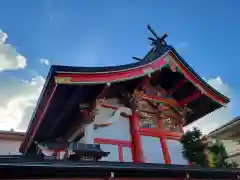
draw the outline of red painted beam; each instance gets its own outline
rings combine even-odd
[[[101,104],[102,107],[107,108],[108,108],[116,110],[120,107],[108,104]]]
[[[169,90],[167,90],[167,93],[169,93],[174,90],[180,88],[186,81],[187,83],[187,79],[183,79],[181,80],[174,85],[174,87]]]
[[[121,71],[118,71],[106,73],[97,73],[97,72],[93,74],[92,73],[86,74],[76,74],[66,73],[62,74],[60,73],[55,76],[55,81],[60,84],[63,83],[63,84],[80,83],[101,83],[121,81],[135,78],[141,76],[147,75],[149,70],[149,74],[150,73],[158,70],[167,63],[164,57],[160,57],[153,62],[139,67]]]
[[[103,144],[120,145],[127,147],[131,147],[132,144],[131,141],[121,140],[114,139],[100,138],[94,138],[94,142],[96,143]]]
[[[186,105],[191,102],[199,98],[202,94],[200,91],[198,91],[194,92],[194,93],[190,95],[186,98],[179,102],[181,103],[178,103],[182,106]]]
[[[140,128],[140,134],[143,135],[147,136],[160,137],[163,135],[170,139],[180,139],[182,135],[182,133],[181,132],[177,132],[169,131],[157,128]]]
[[[24,146],[24,151],[22,152],[26,153],[27,149],[30,145],[32,142],[39,127],[46,113],[48,108],[50,105],[50,103],[55,93],[57,86],[58,85],[54,83],[53,87],[49,93],[48,93],[46,98],[47,98],[44,104],[43,109],[41,112],[37,112],[36,119],[37,117],[35,125],[33,127],[29,137],[28,136],[26,140],[30,139],[28,140],[30,141],[25,141]]]

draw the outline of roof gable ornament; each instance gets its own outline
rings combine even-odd
[[[162,45],[166,46],[167,44],[165,40],[165,39],[168,35],[168,34],[166,31],[163,36],[158,36],[154,30],[152,29],[150,25],[147,25],[148,29],[152,34],[155,38],[153,38],[149,37],[148,39],[152,41],[151,45],[154,46]]]
[[[167,31],[166,33],[165,31],[164,35],[160,36],[159,37],[155,31],[154,31],[150,25],[147,25],[148,30],[149,30],[154,37],[155,38],[151,37],[149,37],[147,38],[151,41],[152,51],[154,51],[158,48],[165,48],[163,47],[167,46],[167,44],[165,40],[165,39],[168,35]],[[140,58],[135,57],[131,57],[135,60],[140,61],[145,60]]]

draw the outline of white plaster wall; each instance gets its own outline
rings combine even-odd
[[[163,154],[162,149],[160,142],[160,139],[156,137],[146,136],[141,136],[143,149],[143,155],[146,163],[154,163],[163,164],[165,163]]]
[[[93,138],[113,139],[116,140],[126,140],[131,141],[131,137],[130,124],[129,118],[120,116],[119,120],[115,122],[111,125],[106,127],[101,127],[93,131]],[[107,157],[102,158],[101,161],[119,161],[119,156],[118,147],[117,145],[105,144],[101,144],[101,146],[102,150],[106,152],[110,152],[109,156]],[[99,114],[95,117],[94,124],[96,124],[107,123],[109,119],[113,115],[116,110],[109,108],[100,107]],[[129,148],[123,147],[123,157],[124,161],[129,162],[133,161],[132,160],[132,156],[131,149]],[[103,102],[107,104],[119,107],[124,106],[120,104],[119,103],[118,99],[114,98],[112,99],[108,99]]]
[[[188,161],[183,157],[182,152],[182,146],[180,142],[176,140],[170,139],[165,140],[167,141],[167,145],[170,156],[171,162],[172,164],[187,165],[188,165]]]
[[[96,129],[94,132],[94,138],[103,138],[112,139],[123,140],[127,140],[131,141],[131,137],[130,124],[129,118],[121,116],[120,117],[119,121],[116,122],[109,126]],[[113,114],[116,110],[109,108],[107,108],[101,107],[99,113],[95,118],[94,123],[98,124],[106,122],[108,122],[108,120]],[[120,107],[121,105],[119,104],[117,99],[110,99],[105,101],[106,105],[107,104],[118,106]]]
[[[123,147],[122,151],[123,149],[123,161],[126,162],[132,162],[132,153],[131,148],[127,147]]]
[[[7,155],[11,154],[12,155],[17,155],[21,153],[19,153],[19,149],[21,142],[22,141],[10,140],[12,141],[8,140],[1,140],[0,138],[0,155]]]

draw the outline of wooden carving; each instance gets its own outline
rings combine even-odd
[[[184,123],[185,118],[186,114],[186,109],[185,108],[180,106],[178,102],[168,94],[160,87],[155,87],[153,86],[149,83],[143,85],[139,90],[135,90],[134,94],[132,96],[134,100],[132,102],[137,110],[142,123],[148,122],[148,121],[152,123],[153,127],[158,125],[157,124],[158,119],[162,119],[165,123],[166,126],[179,127],[180,124]]]

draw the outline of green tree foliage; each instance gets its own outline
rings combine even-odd
[[[231,162],[227,162],[226,160],[228,156],[227,153],[226,149],[222,142],[221,141],[217,141],[215,144],[209,147],[208,146],[209,151],[213,153],[214,154],[215,154],[214,162],[214,166],[217,167],[230,167],[234,168],[238,167],[238,165],[235,161]]]
[[[230,163],[226,161],[227,155],[226,149],[225,148],[223,144],[219,141],[218,141],[214,144],[211,146],[207,146],[209,145],[202,140],[203,136],[200,130],[196,128],[195,127],[192,131],[188,131],[182,136],[181,140],[182,146],[183,144],[183,149],[182,153],[185,158],[192,163],[203,167],[207,167],[209,166],[209,162],[207,157],[207,152],[209,153],[208,154],[212,154],[213,159],[211,159],[211,166],[216,167],[236,167],[238,166],[236,162],[234,162]]]
[[[194,128],[193,131],[188,131],[182,136],[181,141],[181,142],[183,146],[183,150],[182,152],[184,157],[189,161],[194,164],[199,165],[203,167],[207,167],[208,165],[208,163],[205,156],[204,151],[206,148],[206,144],[205,146],[202,142],[201,144],[202,134],[200,130],[196,128]]]

